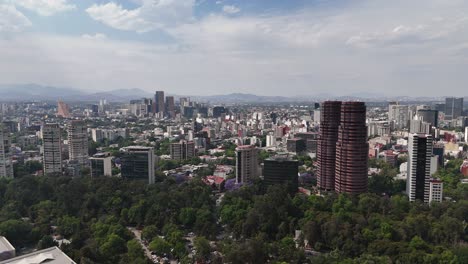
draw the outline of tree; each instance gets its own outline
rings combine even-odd
[[[142,231],[141,236],[142,239],[148,241],[152,241],[154,237],[156,237],[158,234],[158,228],[154,225],[148,225],[150,226],[145,226]]]
[[[5,237],[16,247],[21,246],[31,241],[32,241],[32,232],[31,234],[32,229],[31,225],[25,222],[18,220],[8,220],[0,223],[0,235]]]
[[[149,249],[153,251],[158,255],[170,254],[171,252],[171,245],[163,239],[159,237],[154,237],[154,238],[150,244],[149,245]]]
[[[102,255],[107,258],[111,259],[115,259],[116,258],[121,254],[126,252],[126,241],[122,238],[119,236],[115,234],[111,234],[107,239],[105,243],[101,245],[99,249]]]
[[[197,259],[202,259],[200,260],[208,259],[211,253],[211,247],[208,240],[204,237],[203,236],[195,238],[194,243],[194,244],[196,251],[196,255]]]
[[[144,258],[144,252],[141,246],[137,240],[133,239],[127,242],[127,253],[130,259],[135,259]]]
[[[58,243],[54,241],[52,237],[49,235],[45,235],[47,236],[43,236],[41,240],[40,239],[37,245],[37,248],[40,249],[44,249],[49,248],[54,246],[58,246]]]
[[[61,218],[58,222],[58,232],[64,236],[69,237],[76,233],[79,229],[80,225],[80,221],[78,218],[66,215]]]

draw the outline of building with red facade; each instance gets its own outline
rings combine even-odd
[[[341,105],[341,119],[338,131],[338,140],[336,146],[336,158],[335,181],[335,191],[339,193],[362,193],[367,191],[367,184],[368,178],[367,173],[368,151],[366,120],[366,107],[364,102],[343,102]]]
[[[336,151],[336,145],[338,138],[338,128],[340,124],[341,112],[341,101],[324,101],[321,106],[321,119],[319,137],[317,148],[317,186],[323,190],[335,190],[335,173]]]

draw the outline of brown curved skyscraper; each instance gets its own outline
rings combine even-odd
[[[341,120],[338,132],[338,141],[336,145],[336,159],[335,182],[335,191],[339,193],[362,193],[367,191],[367,183],[368,179],[367,174],[368,148],[366,122],[366,105],[362,102],[343,102],[341,106]]]
[[[317,183],[319,188],[323,190],[335,190],[335,174],[336,152],[336,145],[338,138],[338,129],[340,124],[341,112],[341,101],[324,101],[321,106],[321,117],[319,137],[317,149],[317,161],[318,165],[317,170]]]

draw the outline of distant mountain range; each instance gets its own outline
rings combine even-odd
[[[55,101],[59,100],[68,101],[74,101],[97,102],[101,99],[105,99],[110,102],[127,102],[133,99],[150,98],[154,96],[154,94],[138,88],[124,89],[120,89],[102,92],[90,93],[84,92],[74,88],[60,87],[44,86],[36,84],[17,84],[15,85],[0,85],[0,101],[27,101],[31,100],[42,101]],[[281,96],[263,96],[251,94],[239,93],[234,93],[223,95],[201,96],[193,96],[185,95],[196,101],[216,103],[270,103],[274,102],[278,103],[299,102],[314,102],[331,99],[344,100],[379,101],[434,101],[443,100],[443,97],[416,97],[402,96],[388,97],[370,92],[356,93],[341,96],[336,96],[326,93],[322,93],[314,95],[289,97]],[[182,96],[174,95],[177,98]]]

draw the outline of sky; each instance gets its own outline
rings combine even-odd
[[[210,0],[0,0],[0,84],[17,84],[32,83],[62,87],[73,87],[87,92],[132,88],[140,88],[147,91],[164,90],[170,94],[208,95],[238,92],[262,95],[309,96],[320,94],[345,95],[370,93],[386,96],[468,96],[468,1],[460,0]]]

